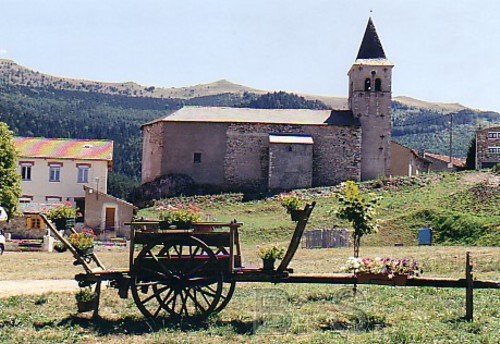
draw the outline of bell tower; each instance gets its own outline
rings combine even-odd
[[[390,172],[390,163],[391,155],[390,151],[391,131],[392,127],[391,116],[392,90],[391,79],[393,65],[387,58],[371,18],[369,18],[365,33],[356,59],[348,73],[349,79],[349,92],[348,105],[354,116],[360,120],[362,133],[361,162],[361,180],[368,180],[388,176]]]

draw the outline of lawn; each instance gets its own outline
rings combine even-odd
[[[232,301],[224,311],[213,317],[205,324],[190,328],[171,324],[159,330],[152,330],[144,320],[131,299],[121,300],[114,289],[104,289],[101,312],[102,320],[93,324],[88,314],[78,315],[72,294],[50,294],[41,296],[0,298],[0,342],[11,343],[21,342],[84,343],[108,342],[125,343],[205,343],[236,342],[353,343],[498,343],[500,339],[500,298],[497,290],[479,290],[475,292],[475,322],[470,324],[460,319],[464,314],[464,290],[370,286],[359,286],[357,298],[353,299],[350,287],[315,285],[278,285],[258,283],[238,285]],[[425,276],[461,277],[464,273],[465,247],[363,247],[361,253],[365,256],[415,257],[422,263]],[[71,265],[71,257],[67,254],[11,253],[1,257],[1,275],[10,278],[38,278],[42,267],[48,271],[42,278],[70,278],[78,270]],[[297,272],[327,272],[338,271],[346,258],[351,254],[351,249],[299,249],[293,266]],[[474,258],[476,278],[500,280],[500,248],[484,247],[469,248]],[[126,266],[126,251],[99,252],[106,264],[116,267]],[[258,264],[254,247],[246,245],[244,249],[245,262]]]
[[[114,289],[104,289],[100,322],[92,322],[88,314],[77,314],[73,295],[64,293],[0,299],[0,343],[102,343],[263,343],[500,343],[500,295],[498,290],[478,290],[474,292],[475,322],[464,322],[464,290],[402,287],[359,286],[356,298],[352,296],[352,286],[247,284],[238,284],[234,297],[226,309],[203,324],[191,327],[169,324],[160,329],[152,329],[144,319],[131,299],[119,299]],[[395,180],[388,184],[380,180],[362,185],[362,189],[383,195],[379,216],[381,220],[381,231],[362,239],[361,256],[411,257],[419,260],[426,276],[459,278],[464,276],[466,250],[471,252],[474,265],[474,276],[479,279],[500,280],[500,250],[498,243],[500,228],[500,203],[498,178],[488,173],[461,173],[425,176],[411,179]],[[235,219],[244,222],[241,234],[244,265],[260,265],[255,246],[272,241],[287,245],[295,227],[275,197],[243,202],[242,195],[227,195],[171,199],[159,202],[159,206],[182,203],[194,203],[212,220],[229,221]],[[21,279],[70,279],[82,269],[73,265],[71,254],[7,252],[0,259],[0,280]],[[344,262],[352,253],[352,248],[298,250],[291,266],[298,273],[327,273],[340,271]],[[318,202],[307,228],[347,227],[331,216],[330,211],[337,206],[335,187],[296,191],[310,202]],[[127,267],[128,250],[98,248],[98,254],[109,269]],[[435,238],[441,245],[426,247],[416,247],[416,229],[429,225],[433,227]],[[141,210],[140,216],[156,218],[161,210],[154,207]]]

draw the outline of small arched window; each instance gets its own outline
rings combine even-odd
[[[367,91],[371,91],[371,82],[370,78],[366,78],[365,81],[365,85],[364,90]]]
[[[375,91],[382,91],[382,85],[380,77],[379,79],[378,77],[375,81]]]

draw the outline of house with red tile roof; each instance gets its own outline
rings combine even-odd
[[[18,167],[22,180],[22,196],[19,202],[24,203],[48,204],[68,202],[78,207],[83,208],[85,193],[83,186],[93,187],[103,193],[107,192],[108,171],[112,168],[113,154],[113,141],[32,137],[15,137],[14,143],[19,155]]]
[[[435,154],[427,152],[424,152],[424,157],[432,162],[430,166],[430,170],[434,172],[445,171],[456,171],[465,168],[465,159],[463,159],[452,157],[450,165],[450,157],[445,155]]]

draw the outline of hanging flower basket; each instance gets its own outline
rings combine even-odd
[[[303,219],[305,211],[301,209],[293,209],[295,210],[290,210],[291,220],[297,222]]]
[[[86,249],[80,249],[75,247],[76,250],[79,255],[83,257],[91,256],[94,252],[94,247],[84,248]]]

